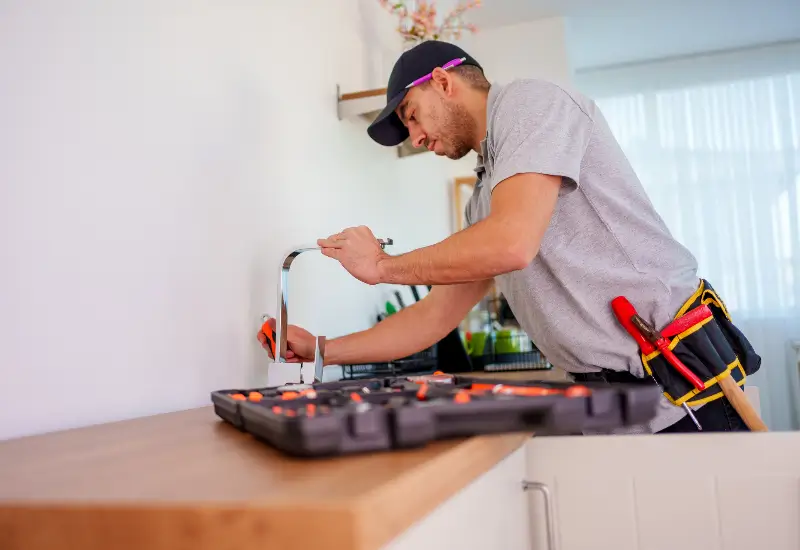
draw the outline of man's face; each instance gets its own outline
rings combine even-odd
[[[454,99],[445,97],[435,89],[433,85],[428,84],[410,90],[396,111],[401,120],[408,128],[412,145],[417,148],[423,146],[439,155],[455,160],[464,157],[472,148],[472,143],[475,131],[475,122],[464,106]]]

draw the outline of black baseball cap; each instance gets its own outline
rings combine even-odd
[[[482,69],[478,62],[458,46],[447,42],[432,40],[427,40],[404,52],[395,64],[390,75],[387,87],[387,104],[377,117],[370,125],[367,131],[370,137],[379,144],[386,146],[397,146],[409,137],[408,130],[394,111],[410,89],[406,87],[416,80],[432,72],[435,68],[440,67],[456,59],[465,59],[460,64],[474,66]]]

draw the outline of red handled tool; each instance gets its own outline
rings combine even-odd
[[[623,295],[612,300],[612,308],[623,326],[635,338],[646,355],[657,349],[661,352],[665,359],[699,391],[703,391],[705,386],[701,379],[687,367],[669,348],[670,341],[640,317],[631,303]]]
[[[261,328],[261,333],[265,334],[266,340],[265,345],[269,345],[269,350],[273,359],[276,357],[276,333],[269,324],[267,319],[265,320]]]
[[[702,381],[683,364],[669,349],[669,341],[660,334],[654,343],[647,339],[637,326],[643,324],[648,335],[653,336],[655,332],[637,313],[632,304],[624,296],[620,296],[611,301],[613,311],[619,321],[630,335],[638,342],[642,352],[646,355],[651,353],[657,349],[661,350],[665,358],[682,374],[689,379],[695,387],[702,390],[705,386]],[[702,431],[702,427],[688,405],[684,402],[682,406],[699,431]],[[658,384],[655,378],[651,375],[654,381]],[[660,342],[662,345],[656,348]],[[674,361],[670,360],[670,356]],[[670,354],[665,353],[664,350]]]
[[[661,335],[665,338],[671,338],[681,333],[698,324],[704,320],[713,316],[712,312],[708,306],[704,304],[689,311],[682,316],[672,322],[661,330]]]
[[[699,391],[705,390],[705,386],[702,380],[690,370],[674,354],[669,347],[670,341],[664,337],[656,330],[637,315],[634,315],[631,320],[640,332],[659,350],[668,362],[672,365]]]
[[[629,301],[625,297],[620,296],[611,301],[612,308],[619,322],[626,330],[637,342],[642,352],[646,355],[648,355],[657,349],[639,332],[631,320],[636,313],[635,309]]]
[[[627,329],[631,324],[640,328],[644,337],[649,339],[663,353],[665,358],[683,374],[698,390],[702,390],[706,387],[668,348],[669,342],[668,337],[676,335],[713,315],[711,311],[706,305],[699,306],[671,323],[660,333],[655,330],[637,315],[632,305],[623,297],[617,297],[612,302],[612,307],[620,320]],[[744,392],[729,373],[723,377],[718,379],[720,389],[751,431],[769,431],[767,427]],[[623,317],[630,319],[630,324],[623,323]],[[683,407],[690,412],[688,406],[684,402]],[[699,429],[699,425],[692,414],[692,418]]]

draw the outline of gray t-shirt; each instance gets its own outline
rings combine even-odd
[[[488,95],[487,132],[476,169],[478,181],[465,213],[469,225],[489,215],[492,189],[503,180],[519,173],[531,172],[562,176],[562,186],[555,210],[534,261],[524,269],[496,277],[496,282],[522,327],[552,364],[571,372],[592,372],[601,368],[628,371],[639,377],[644,376],[638,345],[616,320],[609,302],[618,295],[626,295],[641,316],[659,328],[667,324],[699,285],[696,260],[690,252],[674,239],[649,200],[641,184],[595,103],[589,98],[551,82],[535,79],[516,80],[504,86],[493,84]],[[661,410],[648,429],[657,431],[678,421],[686,413],[662,397]]]

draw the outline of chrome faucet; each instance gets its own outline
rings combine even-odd
[[[275,362],[286,363],[288,319],[287,318],[288,296],[288,276],[291,265],[295,258],[306,251],[322,250],[320,247],[302,247],[292,251],[286,255],[282,263],[280,275],[280,281],[278,291],[278,306],[276,320],[276,351]],[[322,375],[322,369],[324,362],[324,337],[318,336],[315,348],[315,379],[320,382]],[[392,238],[377,239],[382,249],[393,244]]]

